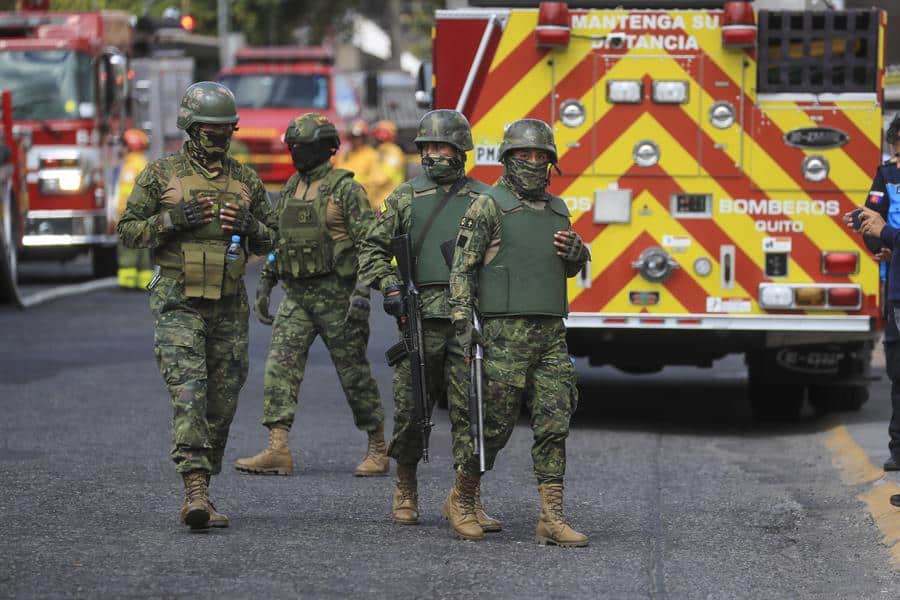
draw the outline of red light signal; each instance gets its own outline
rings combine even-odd
[[[182,28],[187,31],[192,31],[195,26],[195,20],[193,16],[189,15],[183,15],[180,19],[180,24]]]

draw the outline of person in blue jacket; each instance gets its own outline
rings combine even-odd
[[[886,133],[886,139],[891,149],[891,157],[878,167],[864,207],[858,214],[858,230],[863,236],[868,246],[882,262],[882,273],[886,273],[885,325],[884,342],[887,373],[891,381],[892,415],[889,426],[889,444],[890,456],[884,464],[884,471],[900,471],[900,337],[897,322],[900,317],[900,260],[891,261],[892,250],[900,243],[900,113],[891,122]],[[845,215],[844,221],[853,228],[853,215],[857,210]]]

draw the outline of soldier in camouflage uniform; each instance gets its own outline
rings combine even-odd
[[[566,278],[576,275],[590,257],[588,248],[571,228],[566,203],[546,192],[550,167],[556,165],[557,153],[551,128],[541,120],[523,119],[509,125],[499,150],[505,172],[497,184],[474,201],[462,219],[450,276],[451,316],[461,347],[470,351],[473,337],[480,337],[484,347],[485,454],[487,469],[492,468],[497,452],[507,443],[518,417],[521,397],[525,394],[534,437],[532,457],[542,503],[536,534],[537,542],[569,546],[587,546],[588,538],[569,527],[563,515],[563,479],[565,471],[565,443],[569,430],[569,421],[578,400],[574,368],[567,351],[563,318],[567,315]],[[475,520],[473,499],[468,492],[475,485],[464,480],[478,478],[478,466],[468,462],[462,466],[464,486],[457,485],[468,520]],[[484,319],[480,336],[472,327],[472,311],[477,309]]]
[[[468,424],[467,390],[469,375],[449,317],[448,295],[449,269],[441,253],[440,243],[455,239],[460,218],[473,199],[489,187],[464,175],[465,153],[473,148],[469,123],[462,114],[452,110],[436,110],[428,113],[421,120],[415,142],[419,148],[425,173],[398,186],[386,199],[381,213],[362,246],[360,257],[360,280],[372,286],[378,285],[384,295],[384,309],[397,318],[402,313],[401,281],[392,265],[392,238],[409,232],[416,260],[416,281],[421,293],[426,379],[430,401],[446,392],[450,411],[455,462],[460,465],[469,461],[473,450]],[[413,418],[414,407],[409,360],[399,363],[393,378],[394,398],[394,433],[388,452],[397,462],[397,479],[392,501],[392,517],[399,524],[418,524],[416,467],[423,454],[421,434]],[[479,502],[476,522],[459,532],[463,537],[480,539],[486,531],[500,531],[501,523],[485,514]]]
[[[232,418],[248,371],[248,325],[249,307],[242,277],[248,253],[264,255],[272,249],[276,236],[275,223],[264,189],[255,172],[225,155],[238,118],[234,97],[226,87],[214,82],[200,82],[188,87],[181,103],[176,125],[190,136],[181,151],[150,163],[136,178],[135,185],[117,229],[122,242],[129,248],[151,248],[158,273],[150,285],[150,306],[155,318],[155,356],[173,403],[173,459],[184,480],[186,496],[181,512],[182,521],[193,529],[228,526],[228,518],[217,512],[208,497],[209,477],[219,473]],[[237,259],[226,258],[226,250],[234,234],[241,235],[242,248]]]
[[[235,468],[246,473],[287,475],[293,473],[293,462],[287,441],[295,417],[297,397],[310,347],[317,336],[321,336],[331,355],[357,427],[368,434],[368,449],[354,476],[373,476],[387,473],[389,465],[384,442],[383,407],[366,355],[369,332],[369,291],[367,286],[357,284],[357,249],[374,218],[364,190],[353,178],[352,172],[332,167],[330,160],[340,144],[336,127],[322,115],[311,113],[294,118],[284,135],[297,171],[288,181],[275,208],[279,221],[279,238],[276,249],[263,269],[256,299],[257,316],[264,324],[273,324],[268,308],[271,290],[280,279],[286,293],[274,321],[272,344],[265,367],[263,425],[269,429],[269,446],[255,456],[239,459]]]

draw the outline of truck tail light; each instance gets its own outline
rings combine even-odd
[[[849,287],[833,287],[828,289],[828,303],[830,306],[853,307],[858,307],[861,303],[861,293],[858,287]]]
[[[822,252],[822,273],[830,275],[848,275],[858,273],[859,269],[859,254],[856,252]]]
[[[757,29],[752,1],[726,1],[723,7],[722,43],[724,47],[731,48],[753,47],[756,42]]]
[[[569,44],[571,31],[569,8],[565,2],[540,2],[538,13],[538,22],[535,32],[536,43],[538,47],[564,47]]]
[[[808,310],[812,309],[821,310],[856,310],[861,307],[862,293],[862,286],[851,284],[825,284],[805,283],[801,284],[761,283],[758,295],[760,308],[767,310]]]
[[[794,289],[794,297],[796,305],[802,307],[813,307],[824,306],[827,298],[826,289],[820,287],[806,286],[802,286]]]

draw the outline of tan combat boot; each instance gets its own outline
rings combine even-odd
[[[419,514],[417,508],[417,488],[416,465],[405,465],[398,462],[396,470],[397,477],[392,502],[392,517],[395,522],[407,525],[418,525]]]
[[[386,446],[384,438],[384,428],[383,424],[379,424],[376,430],[368,432],[368,445],[367,452],[364,458],[354,471],[354,476],[364,477],[373,476],[378,476],[387,474],[389,469],[389,460],[386,453]]]
[[[482,540],[485,536],[484,531],[478,522],[475,512],[475,495],[479,484],[480,476],[467,474],[459,468],[456,473],[456,481],[443,506],[443,516],[448,519],[451,527],[457,536],[464,539],[475,541]]]
[[[230,522],[227,516],[217,511],[211,500],[209,500],[209,520],[208,527],[225,528],[229,526]],[[208,490],[211,478],[210,473],[206,473],[205,476]]]
[[[269,446],[253,457],[238,459],[235,464],[235,468],[240,471],[254,474],[273,475],[291,475],[293,471],[293,460],[288,444],[288,430],[280,427],[272,427],[269,431]]]
[[[570,528],[563,515],[563,483],[558,483],[539,484],[539,490],[541,501],[541,511],[536,530],[536,542],[541,545],[551,544],[563,547],[583,547],[588,545],[588,537]]]
[[[182,474],[185,487],[186,499],[181,511],[181,520],[193,530],[204,529],[209,526],[210,511],[206,475],[201,471],[192,471]]]
[[[502,526],[501,522],[488,515],[485,511],[482,503],[480,489],[480,478],[479,483],[476,488],[475,497],[475,512],[476,518],[483,531],[488,532],[498,532],[502,530]]]

